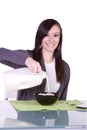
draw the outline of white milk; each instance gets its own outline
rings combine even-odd
[[[49,84],[49,80],[47,76],[46,75],[47,85],[46,83],[47,87],[47,92],[50,93]]]
[[[26,68],[22,68],[11,70],[6,71],[3,73],[4,79],[4,83],[7,91],[20,90],[21,89],[32,88],[33,87],[41,84],[43,79],[46,77],[46,73],[43,71],[39,73],[32,73],[29,69],[25,67]]]

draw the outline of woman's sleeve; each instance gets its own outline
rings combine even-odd
[[[6,64],[10,66],[10,64],[14,64],[15,66],[15,64],[21,66],[25,66],[25,61],[28,56],[29,56],[29,52],[26,50],[12,50],[4,48],[0,48],[0,63]],[[15,68],[15,67],[14,66],[14,68]]]
[[[64,63],[65,76],[63,84],[61,86],[59,93],[59,99],[62,100],[66,100],[67,96],[68,88],[70,77],[70,68],[68,64],[66,63]]]

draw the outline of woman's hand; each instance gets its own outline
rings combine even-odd
[[[40,63],[36,61],[30,57],[28,57],[25,62],[25,64],[30,70],[31,71],[34,73],[38,73],[42,71],[42,69]]]

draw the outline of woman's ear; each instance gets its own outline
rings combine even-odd
[[[42,47],[42,43],[39,48],[40,50]]]

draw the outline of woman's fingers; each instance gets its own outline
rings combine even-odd
[[[42,69],[40,63],[36,61],[30,57],[28,57],[25,62],[26,65],[30,70],[31,71],[34,73],[38,73],[42,71]]]

